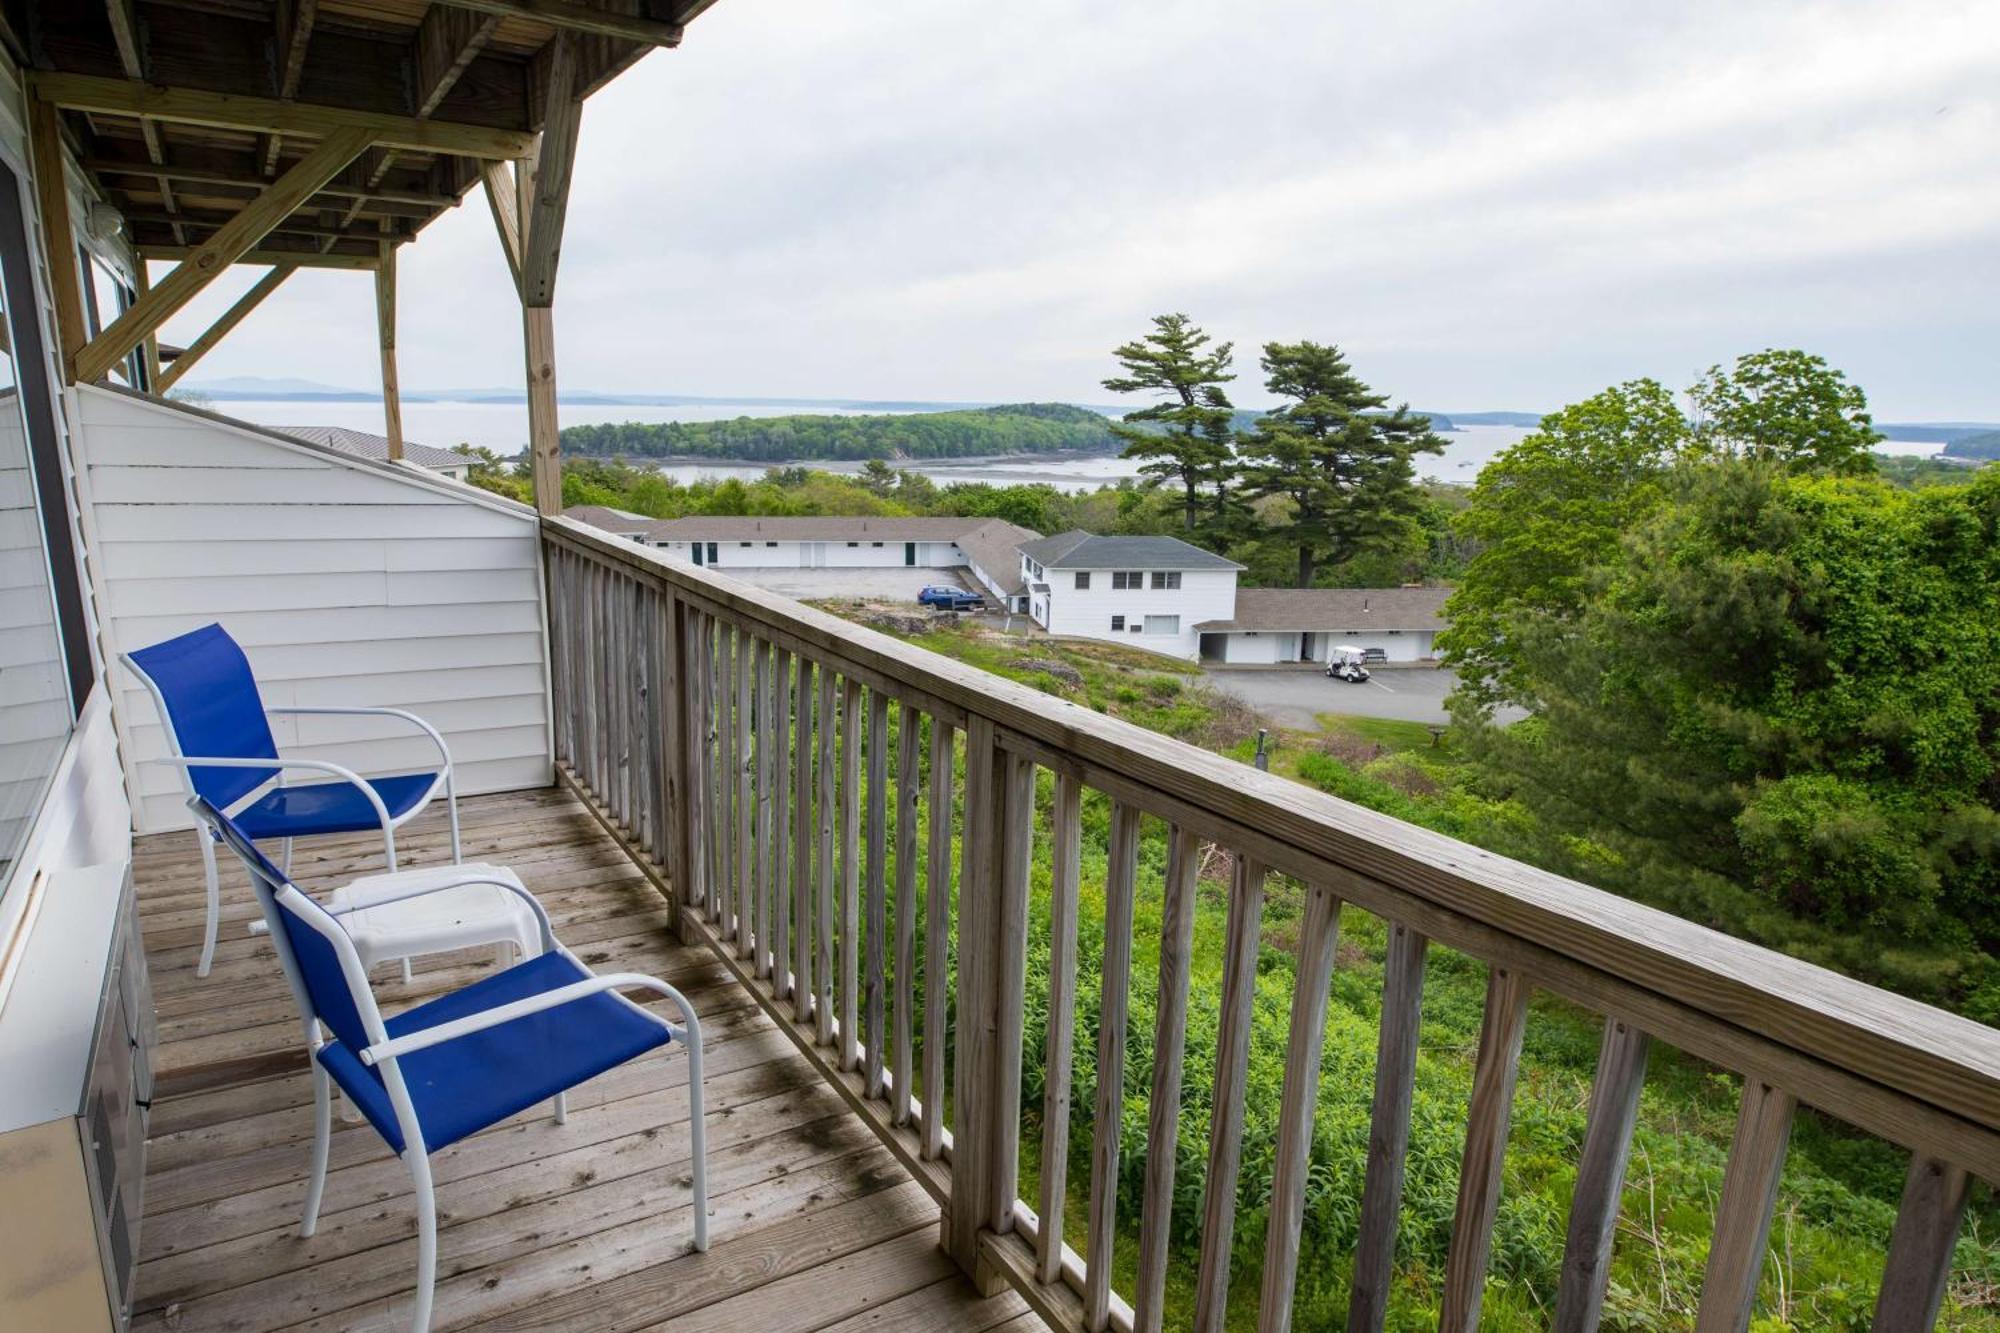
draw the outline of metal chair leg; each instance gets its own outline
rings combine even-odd
[[[300,1233],[302,1237],[314,1236],[321,1204],[330,1148],[331,1094],[330,1079],[315,1059],[313,1067],[315,1132],[311,1173]]]
[[[281,842],[281,858],[280,867],[288,877],[291,873],[294,842],[294,838],[286,837]]]
[[[419,1255],[412,1326],[413,1333],[428,1333],[433,1302],[437,1260],[437,1227],[433,1184],[427,1155],[407,1149],[405,1155],[412,1172],[417,1210]]]
[[[198,827],[196,832],[204,864],[206,897],[206,919],[203,947],[196,976],[206,978],[210,972],[218,935],[220,910],[218,870],[213,839],[205,827]]]
[[[699,1024],[690,1011],[686,1016],[688,1059],[691,1158],[694,1225],[694,1247],[699,1253],[709,1250],[705,1131],[703,1103],[702,1051]]]
[[[554,1120],[558,1125],[567,1123],[567,1109],[566,1092],[557,1094],[553,1101]]]

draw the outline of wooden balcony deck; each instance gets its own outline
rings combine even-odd
[[[436,1154],[441,1253],[434,1328],[644,1330],[1042,1329],[1016,1295],[979,1299],[939,1247],[938,1207],[711,954],[675,942],[660,897],[574,799],[550,789],[463,801],[465,858],[511,864],[547,906],[559,936],[594,967],[656,973],[686,990],[706,1025],[713,1244],[706,1256],[689,1252],[685,1060],[668,1051],[613,1072],[572,1093],[569,1123],[558,1127],[544,1112],[514,1120]],[[134,1329],[406,1329],[416,1258],[408,1173],[370,1130],[337,1121],[319,1235],[297,1237],[310,1145],[310,1089],[294,1006],[269,944],[244,932],[257,913],[244,875],[225,866],[223,931],[212,976],[195,979],[203,895],[190,833],[139,839],[135,873],[160,1027]],[[309,890],[379,868],[379,842],[360,837],[302,844],[294,871]],[[386,1011],[466,982],[492,966],[490,958],[466,954],[422,961],[411,988],[381,969],[377,989]],[[398,839],[406,864],[437,863],[449,854],[442,816],[427,816]]]

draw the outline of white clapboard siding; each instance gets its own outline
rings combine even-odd
[[[366,462],[213,415],[112,390],[80,388],[79,446],[108,646],[122,653],[218,620],[245,647],[270,706],[403,706],[438,725],[452,750],[462,795],[551,782],[546,663],[537,521],[531,511],[464,485],[395,465]],[[383,719],[279,718],[272,725],[282,749],[375,775],[431,768],[436,751],[422,735]],[[143,761],[165,754],[164,735],[150,697],[131,674],[117,666],[111,683],[122,723],[135,825],[144,833],[188,824],[175,770]]]

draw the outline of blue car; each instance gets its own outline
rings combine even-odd
[[[919,602],[937,609],[955,611],[977,610],[983,606],[983,600],[979,595],[954,586],[926,586],[918,595]]]

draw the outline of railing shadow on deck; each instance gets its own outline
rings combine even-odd
[[[1544,990],[1604,1016],[1602,1046],[1570,1215],[1554,1327],[1596,1327],[1649,1045],[1661,1041],[1742,1077],[1741,1103],[1696,1319],[1702,1333],[1748,1326],[1794,1113],[1800,1103],[1910,1150],[1908,1178],[1875,1315],[1877,1329],[1927,1329],[1935,1320],[1972,1176],[2000,1179],[2000,1032],[1296,785],[563,519],[543,520],[558,758],[566,780],[669,887],[687,937],[708,942],[944,1209],[941,1245],[985,1289],[1011,1284],[1056,1328],[1157,1330],[1163,1326],[1196,879],[1204,843],[1233,853],[1193,1328],[1221,1329],[1227,1303],[1260,919],[1267,876],[1280,872],[1306,885],[1258,1310],[1260,1331],[1289,1328],[1339,915],[1350,905],[1389,923],[1382,1019],[1349,1328],[1378,1329],[1386,1312],[1408,1139],[1424,961],[1432,941],[1479,959],[1490,969],[1439,1317],[1445,1330],[1477,1328],[1530,993]],[[1134,895],[1143,819],[1169,826],[1136,1284],[1112,1290]],[[1093,1133],[1082,1237],[1065,1236],[1083,799],[1089,791],[1111,802]],[[1037,769],[1051,773],[1047,1083],[1036,1200],[1019,1198],[1024,1015]]]

